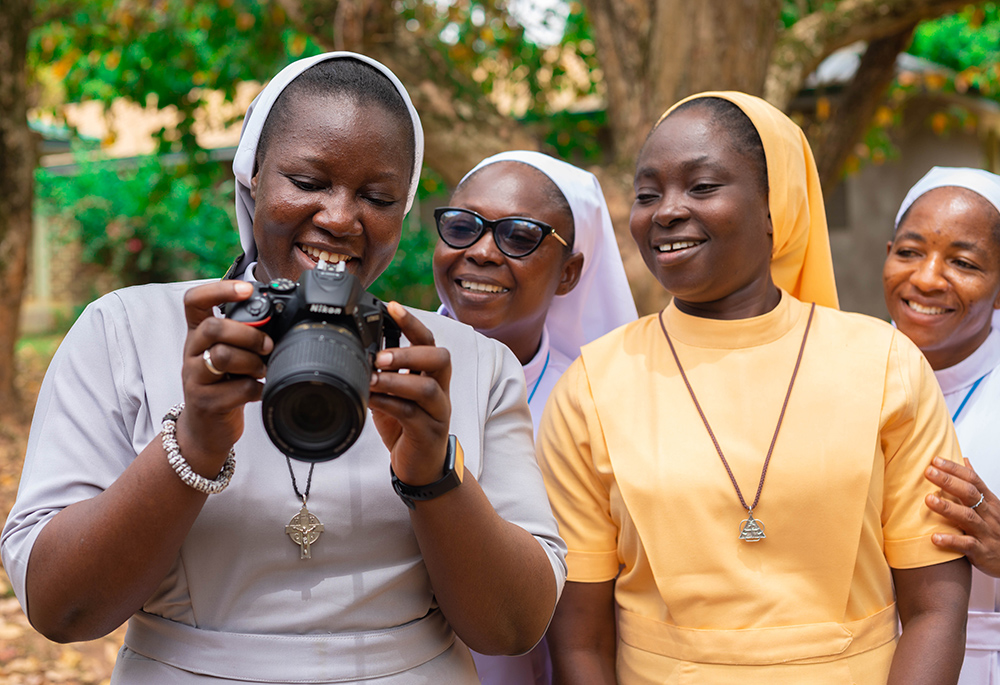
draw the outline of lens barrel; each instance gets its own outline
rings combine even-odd
[[[266,382],[262,400],[263,421],[269,437],[282,452],[294,459],[310,462],[328,461],[339,456],[352,446],[359,436],[365,422],[371,373],[368,357],[356,333],[340,325],[315,322],[303,322],[293,327],[277,344],[269,360]]]

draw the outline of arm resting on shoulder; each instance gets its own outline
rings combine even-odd
[[[616,646],[617,642],[615,616],[614,593],[615,580],[596,583],[567,582],[548,631],[547,638],[552,660],[554,685],[614,685],[616,681]]]
[[[964,658],[969,594],[971,581],[970,566],[965,557],[943,563],[914,569],[892,569],[898,610],[903,628],[894,656],[887,685],[944,685],[957,683]]]

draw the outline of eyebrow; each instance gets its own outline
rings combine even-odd
[[[982,255],[986,255],[986,252],[979,244],[966,241],[953,241],[950,246],[960,249],[964,249]]]
[[[980,255],[986,255],[986,252],[979,244],[966,241],[953,241],[948,245],[953,248],[962,249],[974,252]],[[896,237],[894,241],[905,240],[911,240],[922,243],[926,243],[926,239],[918,233],[911,231],[906,231]]]
[[[709,161],[710,159],[709,155],[704,154],[690,160],[686,160],[681,163],[681,168],[685,170],[685,171],[701,167],[718,168],[722,169],[724,167],[718,163]]]
[[[912,231],[907,231],[899,234],[895,237],[894,242],[898,240],[913,240],[918,242],[925,243],[926,239],[920,234]]]
[[[681,162],[680,167],[682,172],[689,172],[696,169],[705,168],[710,170],[727,171],[727,167],[715,161],[706,153],[697,157]],[[638,169],[635,176],[637,178],[643,178],[657,175],[662,170],[658,167],[646,166]]]
[[[303,163],[315,167],[322,167],[325,162],[323,157],[311,154],[305,154],[286,162],[285,160],[285,165]],[[375,181],[390,180],[394,180],[402,177],[402,173],[397,168],[387,168],[382,170],[377,170],[373,175]]]

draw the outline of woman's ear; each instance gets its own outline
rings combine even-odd
[[[252,199],[256,202],[256,197],[258,178],[258,173],[255,168],[255,172],[250,181],[250,194]]]
[[[559,285],[556,291],[555,295],[564,295],[569,293],[575,288],[579,281],[581,276],[584,263],[584,257],[582,253],[574,253],[566,258],[562,266]]]

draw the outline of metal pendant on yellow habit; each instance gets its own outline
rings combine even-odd
[[[765,526],[760,520],[754,518],[752,511],[748,511],[748,518],[741,521],[739,539],[748,542],[756,542],[766,538],[764,530]]]

